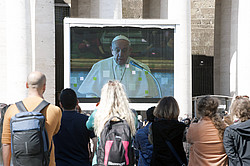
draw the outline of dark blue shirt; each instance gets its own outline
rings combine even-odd
[[[88,116],[81,114],[80,114],[75,111],[65,111],[62,113],[61,126],[59,131],[53,138],[55,146],[55,155],[56,165],[59,166],[88,166],[92,164],[89,162],[89,158],[88,145],[90,138],[96,137],[95,136],[93,132],[94,131],[89,131],[86,127],[86,122],[88,118]]]
[[[151,161],[153,150],[153,145],[148,141],[149,127],[151,124],[151,122],[150,122],[143,128],[138,130],[135,136],[134,144],[135,148],[139,150],[139,157],[138,166],[149,166]]]

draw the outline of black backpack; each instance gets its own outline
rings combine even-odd
[[[10,124],[11,134],[11,143],[12,161],[15,166],[48,166],[49,164],[50,155],[51,147],[49,150],[49,145],[48,136],[45,127],[45,118],[40,111],[44,109],[49,103],[44,100],[31,112],[28,112],[24,105],[22,101],[16,103],[17,108],[20,112],[11,118]]]
[[[4,104],[5,103],[0,103],[0,124],[1,122],[0,127],[0,139],[1,137],[0,142],[2,139],[2,133],[3,125],[4,117],[5,113],[10,105]],[[2,143],[0,143],[0,149],[2,147]]]
[[[109,120],[105,125],[103,130],[101,133],[99,145],[97,151],[97,165],[106,165],[104,166],[111,165],[117,165],[121,166],[126,165],[130,166],[134,165],[134,150],[132,146],[132,140],[131,131],[129,126],[127,122],[118,117],[113,117],[109,119]],[[120,121],[112,121],[113,118],[116,118]]]

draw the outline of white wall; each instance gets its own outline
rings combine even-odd
[[[71,2],[74,7],[72,10],[77,10],[77,15],[78,18],[94,18],[113,19],[121,19],[122,17],[122,0],[77,0],[79,1],[75,0]],[[75,4],[78,3],[77,5]],[[76,13],[76,12],[72,12],[75,13]]]
[[[6,80],[5,78],[6,85],[4,89],[6,96],[1,96],[6,103],[13,103],[26,97],[27,92],[25,86],[26,79],[28,74],[31,70],[31,36],[30,13],[30,4],[28,0],[22,1],[21,0],[15,1],[10,1],[6,0],[6,18],[5,16],[6,22],[6,52],[6,59],[7,67],[5,71],[7,76]]]
[[[168,0],[169,4],[168,5],[168,19],[175,20],[180,24],[177,27],[177,31],[180,33],[176,33],[180,36],[176,37],[180,40],[175,40],[174,45],[181,49],[175,49],[174,55],[175,53],[174,68],[174,96],[179,104],[181,113],[180,114],[181,117],[192,116],[192,87],[191,64],[191,14],[190,1],[176,0]]]
[[[0,86],[0,103],[6,103],[7,100],[6,95],[7,95],[6,90],[5,91],[7,85],[7,81],[5,81],[7,78],[7,64],[6,47],[6,2],[4,1],[0,3],[0,16],[1,14],[0,21],[0,79],[1,77]]]
[[[250,9],[249,11],[250,5],[250,1],[248,0],[241,0],[240,2],[239,0],[238,19],[238,40],[237,38],[238,44],[238,60],[237,73],[238,71],[237,80],[237,94],[240,95],[250,95],[250,84],[249,71],[250,55],[249,51],[250,35],[250,20],[248,19],[250,16]]]
[[[44,95],[45,99],[54,104],[55,100],[55,46],[55,25],[54,4],[54,0],[38,0],[36,1],[35,10],[35,21],[34,26],[35,24],[34,30],[35,34],[34,41],[34,47],[35,51],[33,55],[34,60],[33,61],[33,70],[37,70],[42,72],[46,75],[47,81],[46,86],[46,90]]]
[[[54,14],[54,0],[39,0],[35,1],[25,0],[18,0],[14,1],[4,0],[0,4],[0,11],[1,15],[0,22],[0,52],[1,60],[0,65],[2,62],[0,75],[1,79],[0,88],[1,91],[0,96],[0,102],[9,103],[7,104],[13,103],[26,97],[27,95],[27,90],[25,86],[27,75],[32,71],[37,70],[46,74],[47,80],[47,89],[45,93],[45,97],[49,102],[54,103],[55,99],[55,37]]]
[[[230,52],[231,30],[231,0],[222,0],[217,2],[216,6],[216,10],[219,10],[219,13],[216,13],[215,30],[215,44],[214,69],[214,93],[217,95],[231,95],[229,94],[230,88],[230,73],[229,75],[230,67],[230,56],[231,52]]]
[[[248,79],[249,72],[248,71],[250,58],[249,54],[249,50],[250,34],[249,27],[250,29],[250,21],[247,19],[250,15],[250,1],[228,0],[216,0],[216,6],[215,35],[215,46],[214,69],[214,84],[215,94],[222,95],[227,95],[231,96],[240,95],[250,95],[250,79]]]
[[[99,5],[99,18],[108,19],[112,19],[110,18],[117,19],[121,19],[122,17],[122,0],[100,0]]]

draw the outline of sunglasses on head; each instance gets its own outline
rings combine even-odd
[[[237,99],[248,98],[249,100],[249,96],[245,95],[241,96],[236,96],[235,98]]]

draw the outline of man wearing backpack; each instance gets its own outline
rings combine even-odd
[[[43,95],[45,91],[46,87],[46,78],[44,74],[40,72],[36,71],[30,73],[27,79],[26,88],[28,88],[28,97],[22,101],[24,105],[28,112],[33,113],[32,111],[38,107],[43,100]],[[60,108],[51,104],[48,105],[40,111],[45,119],[45,128],[47,132],[48,138],[48,143],[50,151],[50,156],[49,165],[54,166],[55,164],[54,149],[54,145],[52,139],[53,135],[54,135],[59,131],[61,119],[62,114]],[[4,166],[10,166],[11,154],[11,148],[12,148],[11,143],[11,121],[14,116],[20,112],[16,104],[12,104],[8,109],[5,114],[3,126],[2,140],[3,148],[3,156]],[[23,146],[27,154],[29,154],[27,147],[31,146],[29,142],[25,142],[24,146]],[[34,157],[27,155],[26,160],[34,161]],[[24,166],[31,165],[33,163],[28,163]],[[41,166],[45,163],[41,161]],[[39,113],[34,112],[38,115]],[[21,164],[15,164],[18,165],[23,165]]]
[[[58,133],[53,137],[55,145],[55,158],[57,166],[64,166],[68,165],[77,166],[90,166],[93,154],[89,154],[89,148],[90,138],[92,139],[94,146],[93,151],[95,151],[97,141],[95,135],[93,131],[88,130],[85,124],[88,119],[88,116],[81,114],[77,112],[77,108],[78,102],[76,94],[72,89],[68,88],[61,91],[60,97],[60,106],[63,110],[61,123],[61,127]]]

